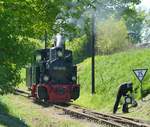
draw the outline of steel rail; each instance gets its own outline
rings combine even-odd
[[[85,108],[83,108],[77,105],[74,105],[75,108],[80,109],[81,108],[82,109],[84,113],[89,114],[91,114],[95,116],[96,117],[97,117],[107,120],[114,121],[118,123],[120,123],[127,126],[128,125],[130,127],[150,127],[150,125],[147,123],[141,120],[139,120],[132,118],[118,116],[114,115],[112,115],[108,114],[110,115],[102,113],[89,110]]]
[[[62,110],[67,114],[71,116],[75,117],[79,119],[85,119],[96,122],[96,123],[101,124],[108,125],[114,127],[150,127],[150,124],[149,124],[146,122],[142,120],[138,120],[133,118],[124,117],[124,116],[113,115],[102,113],[87,109],[88,108],[82,107],[80,106],[75,104],[69,103],[67,103],[67,107],[63,105],[53,104],[54,107]],[[29,92],[23,90],[15,89],[15,91],[17,94],[22,95],[26,97],[29,97]],[[26,94],[28,96],[25,96]],[[46,104],[48,103],[46,102],[45,102]],[[44,103],[43,101],[42,104]]]
[[[81,112],[69,109],[66,108],[58,105],[54,105],[55,108],[61,109],[67,114],[71,116],[75,117],[79,119],[85,119],[96,122],[97,123],[111,126],[112,127],[126,127],[124,126],[123,125],[116,122],[111,121],[102,119],[100,118],[98,118],[92,115],[84,113],[85,112]]]

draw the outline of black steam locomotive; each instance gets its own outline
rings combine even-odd
[[[73,64],[72,53],[72,51],[65,49],[64,43],[61,35],[57,35],[55,47],[38,50],[36,51],[35,56],[35,61],[33,65],[27,69],[27,84],[31,90],[31,94],[34,99],[38,99],[50,102],[68,102],[72,100],[76,100],[79,96],[80,92],[80,87],[78,83],[77,85],[77,66]]]

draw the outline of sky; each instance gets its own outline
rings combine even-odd
[[[147,11],[150,10],[150,0],[140,0],[142,1],[140,5],[138,5],[139,7]]]

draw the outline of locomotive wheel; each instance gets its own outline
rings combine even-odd
[[[44,100],[46,102],[48,99],[48,93],[45,87],[41,86],[38,86],[37,93],[37,95],[40,100]]]

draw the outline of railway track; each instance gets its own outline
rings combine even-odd
[[[75,105],[74,104],[72,108],[59,106],[57,105],[54,106],[57,108],[62,109],[65,113],[74,117],[82,119],[86,119],[102,124],[108,125],[114,127],[150,127],[150,125],[146,123],[143,121],[130,118],[122,117],[114,115],[110,115],[106,114],[93,111],[89,110],[85,108],[80,107],[80,106]]]
[[[29,98],[31,96],[30,92],[18,89],[14,89],[14,94],[26,97],[27,98]]]
[[[78,119],[85,119],[89,121],[95,122],[99,124],[102,124],[107,126],[116,127],[150,127],[150,124],[149,124],[144,121],[131,118],[121,116],[106,114],[93,111],[70,103],[71,104],[67,104],[67,106],[54,104],[53,105],[55,108],[63,110],[65,113],[65,114],[69,115]],[[17,89],[15,90],[17,94],[23,94],[23,96],[29,97],[29,93],[21,90],[17,90]]]

